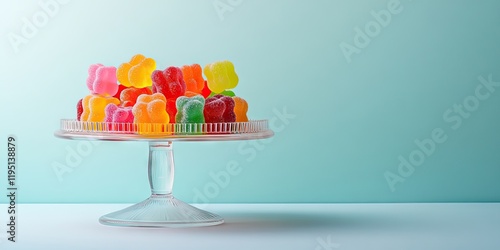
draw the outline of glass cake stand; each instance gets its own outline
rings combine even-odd
[[[267,120],[260,120],[245,122],[226,123],[182,124],[124,124],[93,122],[82,122],[75,120],[66,120],[62,119],[60,130],[55,132],[55,136],[66,139],[121,141],[144,141],[149,143],[148,175],[151,191],[151,196],[145,200],[139,203],[118,211],[102,216],[99,220],[101,224],[116,226],[163,227],[192,227],[217,225],[224,222],[223,218],[217,215],[197,208],[175,198],[172,194],[172,190],[174,178],[174,166],[173,141],[219,141],[265,139],[273,136],[273,132],[269,128]]]

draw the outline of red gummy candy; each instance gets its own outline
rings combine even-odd
[[[204,86],[201,92],[202,96],[205,98],[206,98],[211,94],[211,90],[208,88],[207,81],[204,81]]]
[[[162,71],[156,70],[153,72],[151,77],[153,82],[153,93],[161,93],[168,99],[177,99],[177,97],[184,95],[186,89],[186,85],[184,81],[181,69],[177,67],[169,67]]]
[[[83,107],[82,103],[83,99],[80,99],[78,102],[76,108],[77,106],[77,120],[80,121],[82,113],[83,113]]]
[[[122,91],[121,95],[120,96],[120,100],[122,104],[121,106],[126,107],[130,107],[134,106],[136,102],[138,97],[142,94],[144,94],[151,95],[152,93],[150,89],[146,87],[147,88],[139,88],[129,87]]]
[[[170,119],[170,123],[176,123],[176,116],[177,110],[176,103],[176,99],[170,98],[172,99],[167,99],[167,105],[166,110],[169,115]]]
[[[220,95],[216,95],[206,99],[204,110],[204,115],[206,124],[207,123],[236,122],[236,116],[234,112],[234,105],[235,105],[234,101],[231,97]]]
[[[221,100],[214,98],[207,98],[205,104],[203,113],[204,113],[205,122],[208,123],[220,123],[224,122],[223,115],[226,108],[225,103]]]
[[[120,99],[121,92],[127,88],[128,87],[124,87],[126,86],[120,84],[119,86],[118,84],[118,89],[117,93],[113,96],[115,98]]]

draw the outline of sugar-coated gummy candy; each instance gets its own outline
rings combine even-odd
[[[77,120],[80,121],[82,113],[83,113],[83,106],[82,104],[83,98],[81,99],[77,102],[76,108],[77,106]]]
[[[118,85],[118,89],[117,93],[112,97],[118,98],[116,99],[120,99],[121,92],[125,89],[128,88],[120,84]]]
[[[185,65],[181,67],[181,69],[184,81],[186,85],[186,92],[189,91],[193,93],[200,94],[201,94],[202,90],[203,89],[205,80],[203,79],[201,66],[198,64],[194,64],[192,65]]]
[[[105,111],[105,122],[120,123],[133,123],[134,119],[134,118],[131,107],[120,107],[113,103],[111,103],[106,106]]]
[[[197,96],[189,97],[182,96],[177,99],[176,104],[177,108],[176,121],[178,123],[203,123],[205,122],[203,110],[204,110],[205,100],[202,95],[195,95]]]
[[[207,123],[220,123],[224,122],[223,115],[226,108],[225,103],[221,100],[213,98],[212,99],[208,98],[207,97],[204,109],[204,115],[206,124]]]
[[[192,97],[198,95],[200,95],[200,93],[198,93],[190,91],[186,91],[184,95],[184,96],[188,97]]]
[[[116,68],[112,66],[105,66],[101,64],[92,64],[88,70],[88,77],[86,82],[89,90],[94,94],[98,94],[104,96],[114,96],[118,90],[118,85],[116,75]]]
[[[206,99],[205,103],[204,112],[205,122],[208,123],[234,122],[236,121],[236,116],[234,112],[234,108],[235,104],[234,100],[230,97],[221,95],[216,95]]]
[[[117,98],[111,97],[105,97],[98,95],[92,95],[92,94],[84,97],[82,101],[83,111],[80,121],[95,122],[104,122],[105,118],[105,108],[109,103],[113,103],[119,106],[120,102]]]
[[[155,60],[151,58],[146,58],[143,54],[138,54],[133,56],[129,62],[121,64],[118,68],[116,73],[118,81],[123,85],[127,87],[131,87],[140,88],[148,87],[152,85],[151,74],[156,68],[156,64]]]
[[[167,101],[164,95],[160,93],[156,93],[151,95],[145,94],[140,95],[137,99],[136,103],[133,107],[132,110],[134,117],[134,123],[169,123],[170,118],[166,110]]]
[[[234,108],[234,112],[236,116],[236,122],[248,122],[247,112],[248,110],[248,103],[243,98],[235,96],[231,98],[233,99],[235,104]]]
[[[234,66],[231,61],[221,61],[212,63],[205,66],[203,71],[207,79],[208,87],[212,92],[216,93],[220,93],[224,91],[224,90],[228,90],[236,87],[238,83],[238,77],[235,71]]]
[[[130,107],[134,106],[138,97],[142,94],[146,94],[151,95],[152,93],[150,89],[148,88],[139,88],[129,87],[131,88],[127,88],[122,91],[120,96],[121,106],[126,107]]]
[[[167,67],[164,71],[156,70],[152,73],[151,78],[153,82],[153,93],[161,93],[168,99],[178,99],[176,98],[185,94],[186,88],[186,84],[183,78],[182,72],[180,68],[176,67]]]

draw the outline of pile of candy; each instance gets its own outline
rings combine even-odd
[[[202,69],[200,65],[196,64],[179,67],[168,67],[163,70],[156,70],[156,61],[139,54],[132,57],[130,61],[121,64],[118,68],[95,63],[88,68],[87,86],[91,93],[77,102],[77,120],[85,122],[106,122],[106,124],[130,124],[139,125],[143,124],[194,123],[198,124],[204,123],[248,122],[247,114],[248,104],[243,98],[237,97],[231,89],[235,88],[238,83],[238,78],[233,65],[230,61],[221,61],[208,64]],[[163,132],[150,130],[146,132]],[[204,72],[206,80],[202,77]],[[139,133],[144,132],[139,129]]]

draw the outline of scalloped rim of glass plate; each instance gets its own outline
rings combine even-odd
[[[206,133],[202,134],[196,133],[190,133],[182,132],[178,133],[172,132],[144,134],[118,132],[120,133],[113,133],[113,131],[99,132],[82,129],[79,131],[70,131],[64,129],[64,123],[70,122],[76,124],[81,124],[83,128],[87,122],[81,122],[76,120],[62,119],[61,122],[61,129],[53,133],[57,137],[67,139],[103,140],[110,141],[216,141],[239,140],[265,139],[274,136],[273,131],[268,128],[268,120],[257,120],[246,122],[224,123],[218,123],[219,126],[226,125],[240,125],[236,127],[245,127],[244,125],[252,126],[253,125],[260,125],[258,130],[248,132],[248,128],[246,131],[240,131],[234,130],[223,132]],[[182,126],[186,124],[174,123],[176,124],[167,124],[170,126]],[[114,125],[111,123],[96,123],[105,126]],[[191,125],[206,126],[206,122],[205,124],[193,124]]]

